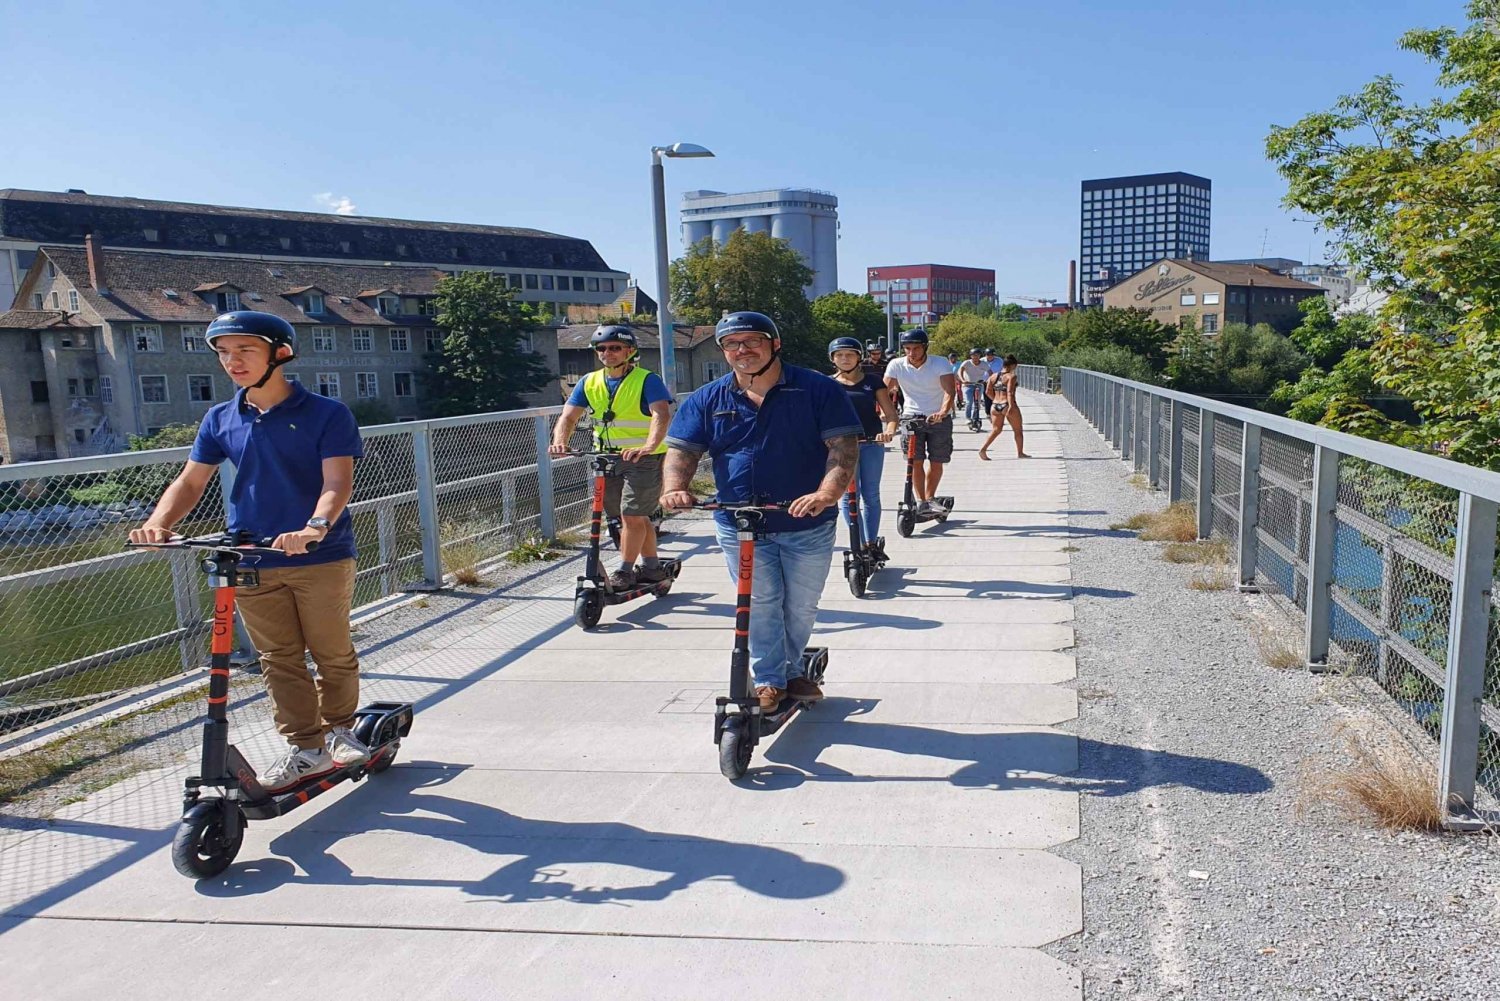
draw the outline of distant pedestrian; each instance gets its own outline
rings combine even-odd
[[[1017,399],[1018,359],[1012,354],[1005,357],[1001,371],[992,377],[990,383],[993,401],[991,410],[992,430],[978,453],[982,460],[989,461],[987,449],[1001,433],[1005,425],[1009,424],[1014,434],[1018,459],[1031,457],[1022,449],[1024,440],[1022,419]]]

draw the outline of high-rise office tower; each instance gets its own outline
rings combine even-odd
[[[1211,180],[1191,174],[1175,172],[1088,180],[1082,181],[1080,207],[1080,299],[1087,305],[1099,305],[1104,289],[1162,258],[1209,260],[1210,236]]]

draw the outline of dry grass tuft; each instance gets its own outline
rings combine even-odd
[[[1150,523],[1141,530],[1139,537],[1145,541],[1188,542],[1197,540],[1197,513],[1193,506],[1183,503],[1179,503],[1170,506],[1164,510],[1155,514]]]
[[[1222,566],[1228,563],[1228,546],[1223,540],[1199,540],[1191,542],[1177,542],[1168,544],[1163,550],[1163,559],[1169,562],[1181,564],[1196,564],[1208,566]]]
[[[1126,530],[1139,531],[1151,524],[1155,514],[1151,512],[1143,512],[1132,516],[1124,521],[1110,525],[1110,530],[1115,531]]]
[[[1352,818],[1372,821],[1379,827],[1396,830],[1436,831],[1442,828],[1442,816],[1438,806],[1437,777],[1432,767],[1405,748],[1392,744],[1377,749],[1355,738],[1348,740],[1349,762],[1347,767],[1311,784],[1310,791],[1320,798],[1333,802]]]
[[[1138,489],[1149,489],[1149,485],[1146,476],[1140,473],[1136,473],[1127,478],[1127,484]]]
[[[1190,589],[1201,591],[1218,591],[1227,590],[1230,586],[1230,576],[1221,569],[1205,569],[1197,572],[1189,582]]]
[[[544,539],[539,536],[534,535],[518,542],[515,548],[506,554],[507,560],[513,565],[521,565],[532,562],[542,562],[554,560],[561,555],[553,540]]]
[[[1257,647],[1264,662],[1270,667],[1284,670],[1305,667],[1306,663],[1299,646],[1269,626],[1262,624],[1256,627],[1255,638]]]

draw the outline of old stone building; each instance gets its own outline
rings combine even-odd
[[[1267,324],[1285,334],[1300,323],[1299,301],[1325,291],[1319,287],[1256,265],[1162,259],[1104,291],[1103,307],[1148,309],[1157,321],[1179,327],[1190,319],[1206,334],[1215,335],[1226,323]]]
[[[675,325],[675,347],[676,393],[689,392],[727,373],[728,369],[722,352],[714,341],[714,326]],[[560,327],[557,332],[557,345],[562,387],[564,394],[599,364],[589,340],[599,323],[588,322]],[[631,324],[639,346],[639,364],[651,371],[660,373],[660,340],[656,325]]]
[[[122,450],[131,434],[149,434],[171,423],[196,423],[211,405],[230,397],[234,388],[202,338],[206,326],[218,313],[241,308],[271,312],[291,322],[298,334],[298,356],[286,370],[310,390],[341,399],[367,416],[407,421],[421,415],[423,356],[442,347],[433,319],[433,293],[447,271],[425,266],[346,264],[122,250],[100,247],[88,238],[83,249],[42,246],[18,288],[18,302],[27,307],[0,314],[0,452],[6,463]],[[532,334],[530,346],[555,374],[558,370],[556,331],[547,327]],[[561,389],[555,379],[531,398],[534,404],[556,404]]]

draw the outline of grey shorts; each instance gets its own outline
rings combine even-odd
[[[659,505],[662,483],[663,454],[654,454],[633,462],[618,461],[616,465],[617,475],[606,476],[604,507],[609,516],[651,516]]]
[[[930,461],[940,463],[947,463],[951,461],[953,446],[953,420],[951,415],[939,423],[925,423],[916,432],[915,460],[920,461]]]

